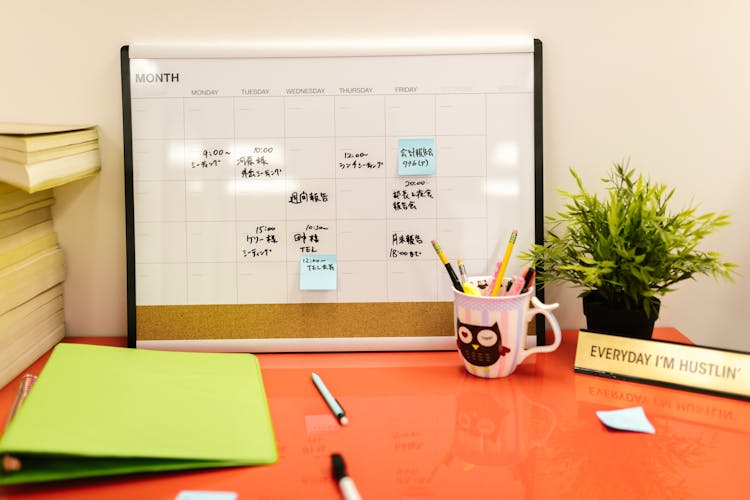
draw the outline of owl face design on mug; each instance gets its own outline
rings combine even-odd
[[[510,351],[510,349],[502,345],[502,335],[496,322],[491,326],[482,326],[467,324],[457,320],[457,342],[459,350],[464,359],[472,365],[485,367],[495,364],[499,359]]]

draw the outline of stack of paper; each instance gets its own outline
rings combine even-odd
[[[65,278],[64,255],[58,244],[57,235],[53,226],[51,209],[54,199],[51,189],[30,194],[0,182],[0,387],[7,383],[59,341],[64,335],[64,320],[62,284]]]
[[[0,454],[6,467],[0,473],[0,485],[154,471],[270,464],[279,458],[259,364],[255,355],[235,353],[200,353],[157,351],[62,343],[57,346],[0,440]]]
[[[0,180],[30,192],[47,189],[94,174],[100,170],[100,159],[97,128],[92,126],[25,124],[19,123],[0,123]]]

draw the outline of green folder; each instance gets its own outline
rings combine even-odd
[[[0,484],[25,483],[142,472],[268,464],[274,463],[279,458],[258,359],[252,354],[171,352],[78,344],[57,344],[25,401],[9,424],[0,440],[0,455],[16,457],[21,465],[20,470],[0,472]]]

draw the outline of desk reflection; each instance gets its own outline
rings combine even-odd
[[[527,359],[509,378],[483,379],[467,374],[456,352],[271,354],[259,355],[280,456],[278,463],[269,466],[154,474],[0,490],[2,500],[75,499],[174,499],[181,490],[235,491],[240,499],[287,500],[302,498],[341,498],[330,473],[330,453],[341,452],[363,498],[368,500],[465,499],[632,498],[747,499],[745,479],[750,458],[750,406],[749,402],[573,373],[576,333],[567,331],[559,349],[551,354]],[[657,430],[655,435],[610,431],[599,422],[594,411],[641,405]],[[312,370],[319,374],[346,410],[351,424],[340,426],[310,380]],[[0,391],[0,417],[7,414],[18,384]],[[29,372],[38,374],[42,360]]]

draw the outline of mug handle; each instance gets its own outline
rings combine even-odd
[[[527,357],[531,354],[538,353],[547,353],[556,350],[560,345],[562,338],[560,326],[557,320],[551,311],[559,307],[559,303],[547,304],[542,303],[536,296],[532,296],[531,303],[534,307],[528,310],[524,321],[528,322],[537,314],[543,314],[551,324],[554,337],[553,343],[549,345],[531,347],[522,351],[517,362],[519,364]]]

